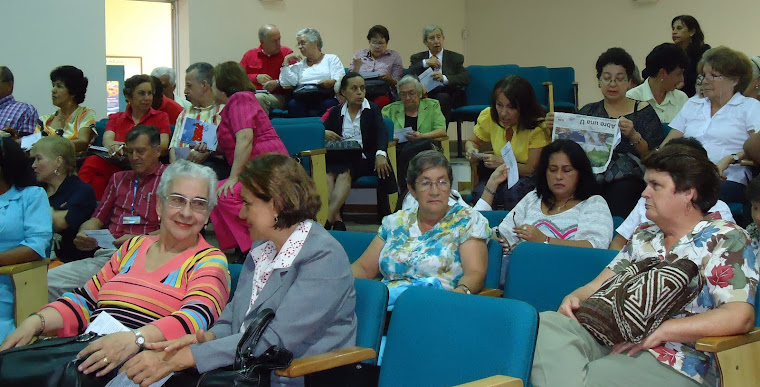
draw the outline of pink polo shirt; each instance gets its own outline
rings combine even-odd
[[[229,98],[220,114],[221,121],[217,129],[218,148],[223,152],[229,165],[233,165],[236,140],[235,136],[238,131],[248,128],[253,129],[253,143],[249,160],[261,154],[272,152],[288,154],[284,145],[274,129],[265,111],[259,104],[253,92],[243,91],[234,94]]]

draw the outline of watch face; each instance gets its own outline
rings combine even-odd
[[[143,345],[145,342],[145,338],[141,336],[136,339],[136,343],[139,345]]]

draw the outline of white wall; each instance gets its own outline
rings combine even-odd
[[[154,68],[163,66],[172,67],[172,13],[170,4],[144,1],[120,0],[105,0],[106,27],[106,56],[129,56],[142,58],[142,73],[149,74]]]
[[[105,28],[105,6],[103,0],[51,0],[41,1],[19,0],[2,0],[2,21],[3,36],[0,40],[1,64],[9,67],[14,74],[15,80],[14,98],[31,103],[37,108],[40,114],[50,114],[56,110],[51,101],[51,83],[49,79],[49,72],[57,66],[67,64],[80,68],[89,79],[88,91],[83,105],[93,108],[100,118],[105,117],[106,105]]]
[[[467,47],[469,63],[485,64],[513,63],[523,66],[545,65],[550,67],[574,66],[580,86],[580,104],[601,100],[594,69],[597,57],[608,48],[618,46],[627,50],[633,57],[639,68],[643,70],[646,56],[657,44],[671,41],[670,21],[675,15],[690,14],[698,19],[706,36],[706,42],[712,46],[725,45],[752,55],[760,54],[757,36],[757,17],[760,13],[760,0],[725,0],[720,2],[703,0],[663,0],[659,2],[635,2],[631,0],[577,0],[569,1],[547,0],[466,0],[466,24],[470,31]]]

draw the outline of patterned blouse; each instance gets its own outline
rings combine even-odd
[[[379,257],[379,264],[384,283],[390,287],[409,285],[416,279],[435,277],[439,279],[445,289],[450,290],[455,288],[464,273],[461,265],[459,248],[464,242],[472,238],[487,240],[491,235],[487,219],[477,211],[470,208],[455,204],[433,228],[423,234],[420,229],[417,219],[417,210],[402,210],[385,217],[377,235],[385,241]]]
[[[78,139],[80,131],[93,130],[89,127],[94,127],[96,120],[96,115],[94,110],[81,106],[79,106],[69,117],[63,128],[63,132],[62,136],[68,139],[73,140]],[[59,108],[54,114],[46,115],[41,117],[45,127],[44,129],[50,134],[56,134],[56,129],[50,127],[50,125],[57,115],[61,113]]]
[[[701,273],[706,279],[704,288],[694,301],[672,318],[682,318],[709,311],[729,302],[746,302],[754,305],[755,295],[758,283],[758,268],[755,255],[746,232],[733,223],[719,219],[700,221],[689,234],[684,236],[672,246],[669,253],[664,244],[664,234],[655,224],[645,223],[639,227],[627,245],[607,267],[618,273],[632,263],[652,257],[657,257],[668,262],[673,262],[679,259],[690,259],[701,268]],[[716,381],[704,380],[710,367],[714,367],[714,375],[719,375],[716,364],[708,353],[697,351],[692,343],[667,342],[648,351],[660,362],[673,368],[677,371],[699,383],[711,384]]]
[[[160,267],[148,272],[145,266],[147,250],[158,240],[158,236],[138,236],[124,243],[105,266],[89,281],[82,287],[68,293],[47,306],[56,309],[63,317],[64,327],[58,332],[59,336],[72,336],[84,331],[88,324],[104,311],[129,328],[136,329],[148,324],[156,326],[168,341],[201,330],[208,330],[220,315],[229,298],[230,282],[227,260],[223,253],[200,237],[197,246],[177,255]]]

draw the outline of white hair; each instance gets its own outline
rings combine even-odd
[[[174,69],[167,67],[157,67],[151,72],[151,76],[158,78],[163,77],[161,76],[168,75],[169,77],[169,83],[173,86],[177,84],[175,82],[176,76]]]
[[[441,31],[441,35],[443,35],[443,31],[441,27],[438,25],[433,25],[435,24],[431,25],[427,25],[423,30],[423,42],[427,41],[427,39],[429,35],[430,34],[436,30],[440,30]]]
[[[316,42],[318,49],[321,50],[323,45],[323,42],[320,33],[316,29],[310,28],[305,28],[298,31],[296,37],[304,36],[309,42]]]
[[[207,181],[208,185],[208,195],[207,199],[209,203],[209,211],[214,208],[217,203],[217,197],[215,193],[218,180],[216,174],[211,168],[185,160],[177,160],[165,169],[162,175],[157,189],[157,193],[163,201],[168,194],[168,190],[174,180],[181,177],[201,178]]]
[[[407,74],[400,79],[397,84],[397,89],[400,92],[401,87],[409,83],[413,84],[419,96],[422,97],[425,91],[423,86],[419,80],[415,75]]]

